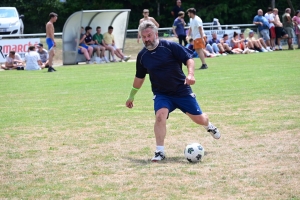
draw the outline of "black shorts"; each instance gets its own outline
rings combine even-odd
[[[287,34],[285,30],[284,31],[283,27],[275,27],[276,38],[280,38]]]

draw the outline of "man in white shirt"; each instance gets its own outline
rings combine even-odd
[[[19,54],[15,53],[15,51],[10,51],[8,57],[7,55],[5,64],[1,65],[1,69],[7,70],[11,70],[15,69],[20,70],[24,70],[23,64],[23,60],[21,58]]]
[[[40,57],[40,55],[36,52],[35,47],[36,46],[30,46],[28,51],[29,52],[25,54],[25,59],[26,65],[25,69],[28,70],[40,70],[42,67],[42,63]]]
[[[203,24],[202,19],[196,15],[196,9],[194,8],[189,8],[187,11],[188,15],[190,18],[190,27],[187,36],[193,35],[192,36],[192,37],[194,41],[194,48],[195,50],[198,54],[202,63],[202,66],[198,69],[207,69],[208,67],[205,61],[205,56],[203,52],[203,48],[204,50],[206,46],[206,36],[204,35]]]
[[[274,49],[275,51],[275,43],[276,35],[275,31],[274,18],[273,9],[270,7],[268,7],[268,11],[269,12],[265,13],[265,17],[269,22],[270,39],[270,45],[273,51]]]

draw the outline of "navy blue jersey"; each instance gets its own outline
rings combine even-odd
[[[85,41],[86,45],[87,44],[93,40],[92,37],[92,35],[90,34],[86,34]]]
[[[139,52],[136,63],[136,77],[141,79],[145,78],[145,77],[148,72],[152,87],[153,95],[160,94],[174,96],[186,96],[192,93],[192,90],[190,86],[184,84],[186,77],[182,70],[182,64],[186,65],[188,59],[192,59],[192,52],[177,43],[164,40],[160,40],[158,46],[153,50],[149,50],[144,48]]]

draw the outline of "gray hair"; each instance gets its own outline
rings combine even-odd
[[[144,21],[139,25],[138,30],[138,31],[141,36],[141,32],[148,28],[152,29],[155,33],[158,33],[158,29],[154,23],[150,21],[146,20],[148,21]]]

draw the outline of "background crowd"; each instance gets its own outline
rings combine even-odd
[[[206,65],[204,57],[210,57],[225,56],[229,54],[242,54],[264,52],[270,52],[276,50],[283,50],[281,43],[282,40],[287,40],[288,48],[290,50],[296,49],[293,45],[293,38],[297,38],[297,48],[300,49],[300,10],[297,10],[293,16],[291,14],[291,8],[286,8],[283,16],[279,16],[277,7],[273,9],[269,7],[264,14],[262,9],[257,10],[257,14],[253,19],[253,23],[257,26],[259,38],[257,37],[255,31],[251,30],[247,34],[235,32],[231,39],[225,33],[222,38],[218,38],[214,32],[212,35],[212,39],[208,40],[204,33],[203,24],[202,19],[196,15],[196,10],[192,12],[188,12],[191,25],[194,20],[198,27],[201,27],[197,37],[194,36],[191,28],[187,33],[186,28],[185,16],[186,12],[182,6],[181,0],[177,0],[171,12],[173,19],[173,35],[178,38],[178,43],[190,49],[194,52],[194,57],[199,57],[202,62],[202,67]],[[117,62],[116,57],[120,59],[119,61],[128,61],[130,57],[123,54],[121,50],[114,45],[113,26],[108,27],[108,31],[102,35],[100,26],[96,27],[96,33],[91,35],[92,27],[87,26],[86,28],[81,27],[80,33],[80,39],[78,49],[78,53],[83,55],[88,63],[98,63]],[[49,56],[47,50],[43,48],[43,44],[29,47],[28,52],[25,56],[24,62],[16,52],[11,51],[7,57],[5,64],[1,65],[1,68],[6,70],[10,69],[25,70],[36,70],[43,69],[48,67],[48,60]],[[159,28],[160,21],[149,16],[149,9],[143,9],[143,18],[138,22],[140,23],[146,20],[152,21]],[[204,41],[204,45],[199,51],[194,46],[195,40],[200,38]],[[105,57],[104,51],[110,51],[110,58]],[[94,61],[91,60],[94,54],[96,55]],[[186,37],[190,34],[191,38]],[[138,36],[138,44],[139,42],[139,34]],[[31,59],[34,58],[35,62]]]

